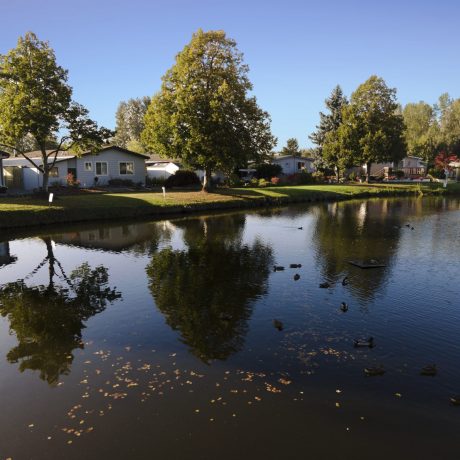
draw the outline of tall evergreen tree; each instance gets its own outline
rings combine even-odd
[[[301,152],[299,146],[298,140],[295,138],[291,138],[287,140],[286,146],[282,149],[280,153],[283,155],[289,155],[300,156]]]
[[[337,131],[342,122],[342,109],[348,104],[348,100],[343,94],[341,87],[338,84],[333,90],[330,97],[325,100],[325,105],[329,113],[320,112],[320,123],[316,126],[317,130],[309,135],[309,139],[316,145],[315,154],[315,158],[316,168],[323,169],[329,168],[338,170],[338,165],[339,155],[331,145],[337,137]],[[323,148],[326,141],[329,145],[326,151],[326,156],[324,156]]]

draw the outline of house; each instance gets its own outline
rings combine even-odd
[[[314,164],[314,159],[295,155],[275,155],[270,163],[280,165],[282,169],[282,174],[286,175],[290,175],[295,173],[299,173],[305,171],[311,173],[315,171]]]
[[[68,152],[59,151],[56,156],[56,161],[50,172],[49,185],[67,185],[68,175],[72,174],[74,180],[78,180],[80,185],[84,187],[90,187],[96,185],[109,185],[110,181],[116,179],[129,180],[136,184],[145,185],[146,171],[145,159],[149,158],[145,155],[115,146],[108,146],[95,153],[87,152],[78,156]],[[24,157],[20,156],[3,160],[3,169],[6,185],[10,188],[30,191],[40,188],[43,182],[43,174]],[[26,152],[26,156],[39,166],[43,164],[41,152]],[[54,161],[54,155],[48,159],[49,164]]]
[[[371,163],[370,176],[374,178],[384,178],[386,179],[397,171],[402,171],[404,174],[404,178],[413,179],[423,177],[426,175],[426,163],[421,158],[413,156],[407,156],[397,163],[393,162],[379,163]],[[363,164],[360,171],[353,170],[359,174],[366,175],[367,171],[367,166]]]
[[[0,152],[0,191],[1,189],[1,188],[6,187],[5,184],[4,180],[3,167],[3,160],[9,158],[9,154],[5,152],[1,151]]]
[[[146,165],[147,177],[151,179],[166,179],[177,172],[181,166],[178,160],[161,158],[158,154],[151,154],[149,159],[146,161]]]

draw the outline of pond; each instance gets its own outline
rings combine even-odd
[[[416,458],[457,459],[460,409],[449,400],[460,393],[460,285],[459,280],[460,200],[430,197],[327,203],[145,222],[78,225],[0,234],[0,459],[86,459],[166,458],[189,459],[280,458]],[[354,347],[354,340],[374,337],[374,347]],[[420,375],[423,367],[436,364],[436,376]],[[363,269],[348,263],[352,260],[382,267]],[[383,375],[366,376],[364,368],[382,369]]]

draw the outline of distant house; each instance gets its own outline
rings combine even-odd
[[[162,158],[156,154],[151,154],[149,158],[147,159],[146,164],[147,177],[151,179],[166,179],[170,176],[174,174],[179,170],[181,165],[178,161],[174,159],[170,159]]]
[[[376,178],[387,178],[397,171],[402,171],[404,174],[404,178],[411,179],[423,177],[426,175],[426,163],[421,158],[413,156],[407,156],[397,163],[393,162],[379,163],[371,163],[370,176]],[[363,165],[360,169],[352,168],[356,172],[365,176],[367,172],[367,165]]]
[[[3,160],[9,158],[9,154],[5,152],[1,151],[0,152],[0,187],[5,187],[4,177],[3,170]]]
[[[145,185],[146,169],[145,161],[149,156],[115,146],[109,146],[95,153],[87,152],[79,156],[66,152],[58,152],[55,164],[50,172],[49,185],[66,185],[68,176],[71,173],[74,179],[79,181],[82,187],[90,187],[96,185],[108,185],[110,180],[117,179],[129,180],[136,184],[140,183]],[[29,191],[40,188],[43,182],[43,174],[25,158],[21,156],[3,160],[3,172],[6,186],[13,189],[19,189]],[[43,164],[41,152],[28,152],[26,156],[39,166]],[[54,159],[54,154],[47,162],[52,163]]]
[[[311,173],[315,171],[314,164],[314,159],[310,158],[293,155],[275,155],[270,163],[280,165],[282,169],[282,174],[286,175],[290,175],[295,173],[299,173],[305,171]]]

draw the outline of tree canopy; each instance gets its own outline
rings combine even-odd
[[[224,31],[214,31],[204,32],[200,30],[193,35],[191,42],[176,56],[176,62],[164,75],[160,92],[153,97],[145,118],[145,128],[142,134],[142,140],[148,148],[162,155],[181,159],[188,164],[205,170],[204,189],[209,189],[211,172],[216,170],[231,171],[236,167],[243,165],[249,160],[257,161],[264,155],[268,155],[276,142],[270,131],[270,116],[259,107],[255,97],[249,94],[253,87],[248,76],[248,67],[243,62],[243,56],[238,50],[235,41],[227,37]]]
[[[0,55],[0,145],[14,153],[23,154],[24,139],[32,137],[42,154],[42,165],[27,158],[29,162],[43,174],[43,188],[47,191],[49,172],[54,166],[58,150],[72,149],[78,151],[97,149],[112,133],[108,130],[100,127],[88,117],[88,110],[81,105],[72,100],[72,89],[68,83],[68,72],[57,64],[54,51],[47,42],[40,41],[34,33],[30,32],[19,38],[16,48],[12,49],[5,55]],[[50,141],[54,141],[56,146],[51,151],[47,151]]]
[[[372,163],[397,162],[403,158],[406,152],[404,133],[405,127],[402,115],[398,112],[399,106],[396,100],[396,89],[388,87],[383,79],[372,75],[367,81],[360,85],[351,97],[350,104],[345,107],[342,113],[343,119],[338,131],[338,140],[341,145],[341,151],[348,155],[353,164],[367,165],[367,180],[370,175],[370,168]]]
[[[301,152],[298,141],[296,138],[289,138],[286,143],[286,146],[283,147],[280,153],[283,155],[287,155],[300,156]]]
[[[145,153],[145,149],[141,141],[141,134],[144,128],[144,118],[151,100],[150,97],[145,96],[141,98],[130,99],[127,101],[120,102],[116,113],[116,126],[114,140],[115,144],[121,147],[141,153]]]

